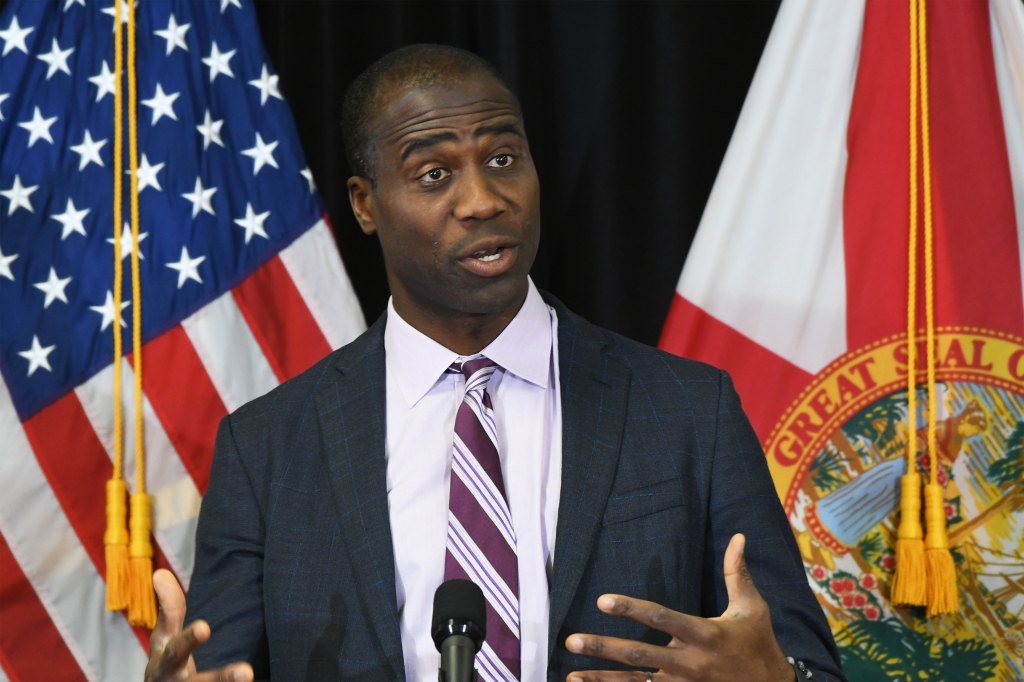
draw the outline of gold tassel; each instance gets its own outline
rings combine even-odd
[[[897,605],[925,605],[927,578],[923,532],[920,519],[921,505],[921,476],[915,472],[910,472],[901,477],[900,521],[896,545],[896,565],[893,581],[892,602]]]
[[[106,610],[111,611],[120,611],[128,607],[129,601],[128,585],[129,581],[129,561],[126,499],[127,495],[126,483],[121,479],[110,479],[106,485],[106,501],[107,527],[104,535],[106,574]]]
[[[152,585],[152,561],[153,551],[150,539],[151,525],[151,497],[143,493],[131,494],[130,503],[131,508],[130,525],[131,532],[129,589],[130,597],[128,609],[128,617],[130,624],[152,629],[156,622],[156,608],[155,597]]]
[[[955,567],[949,547],[946,525],[944,490],[939,484],[930,484],[925,487],[925,515],[927,527],[926,546],[928,573],[928,586],[927,591],[929,616],[954,613],[958,610],[958,594]]]

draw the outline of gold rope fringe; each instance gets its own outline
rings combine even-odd
[[[153,551],[150,539],[152,511],[150,495],[136,493],[131,495],[131,531],[129,588],[130,598],[127,617],[132,625],[153,628],[156,622],[156,610],[155,597],[152,585],[152,559]]]
[[[946,527],[945,504],[943,487],[937,484],[930,484],[925,487],[925,513],[927,532],[925,541],[928,572],[927,603],[927,614],[931,616],[954,613],[958,610],[958,591],[955,566],[950,551]]]
[[[106,483],[106,504],[107,526],[104,536],[106,572],[106,610],[117,611],[127,608],[129,601],[129,552],[128,547],[129,537],[126,525],[127,510],[126,506],[127,490],[124,480],[114,479]]]
[[[900,521],[896,546],[896,571],[894,575],[892,591],[892,602],[897,605],[925,605],[927,580],[924,541],[920,518],[921,506],[921,476],[913,471],[901,477],[901,490]]]

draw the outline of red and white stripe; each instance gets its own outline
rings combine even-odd
[[[908,78],[907,2],[785,0],[780,9],[679,282],[660,345],[669,351],[721,365],[732,373],[754,427],[764,442],[781,414],[818,372],[844,353],[906,329]],[[928,4],[933,168],[935,207],[938,324],[975,326],[1017,334],[1024,332],[1022,293],[1024,206],[1024,6],[1013,0],[947,0]],[[989,279],[978,273],[996,273],[1004,286],[994,296]]]
[[[23,423],[18,420],[6,387],[0,390],[0,478],[5,484],[0,500],[0,680],[141,680],[149,634],[129,626],[124,614],[105,612],[103,531],[105,527],[104,486],[112,471],[112,367],[108,367]],[[206,488],[215,432],[220,417],[309,366],[329,351],[349,341],[364,329],[365,323],[326,222],[321,221],[237,286],[144,346],[144,403],[148,490],[154,495],[155,564],[170,568],[187,587],[194,562],[194,529],[202,494]],[[125,424],[134,423],[131,357],[124,364]],[[134,486],[134,462],[126,456],[125,479]],[[133,453],[134,429],[125,431],[125,453]]]

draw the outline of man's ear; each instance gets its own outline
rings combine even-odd
[[[368,235],[376,234],[377,229],[375,218],[375,207],[371,181],[365,178],[357,176],[352,176],[347,180],[348,195],[353,212],[363,232]]]

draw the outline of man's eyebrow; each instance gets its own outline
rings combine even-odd
[[[455,133],[445,132],[414,139],[409,142],[403,150],[400,160],[405,161],[413,152],[434,146],[443,142],[457,140]]]
[[[410,141],[402,151],[401,160],[404,161],[415,152],[445,142],[456,140],[457,136],[450,132],[443,132],[414,139]],[[499,123],[490,125],[482,126],[474,131],[473,136],[477,138],[488,136],[497,136],[503,134],[512,134],[520,137],[524,136],[518,125],[511,123]]]
[[[474,131],[474,137],[478,138],[490,135],[495,136],[503,134],[512,134],[520,137],[524,136],[519,126],[510,122],[505,123],[498,123],[480,127]]]

